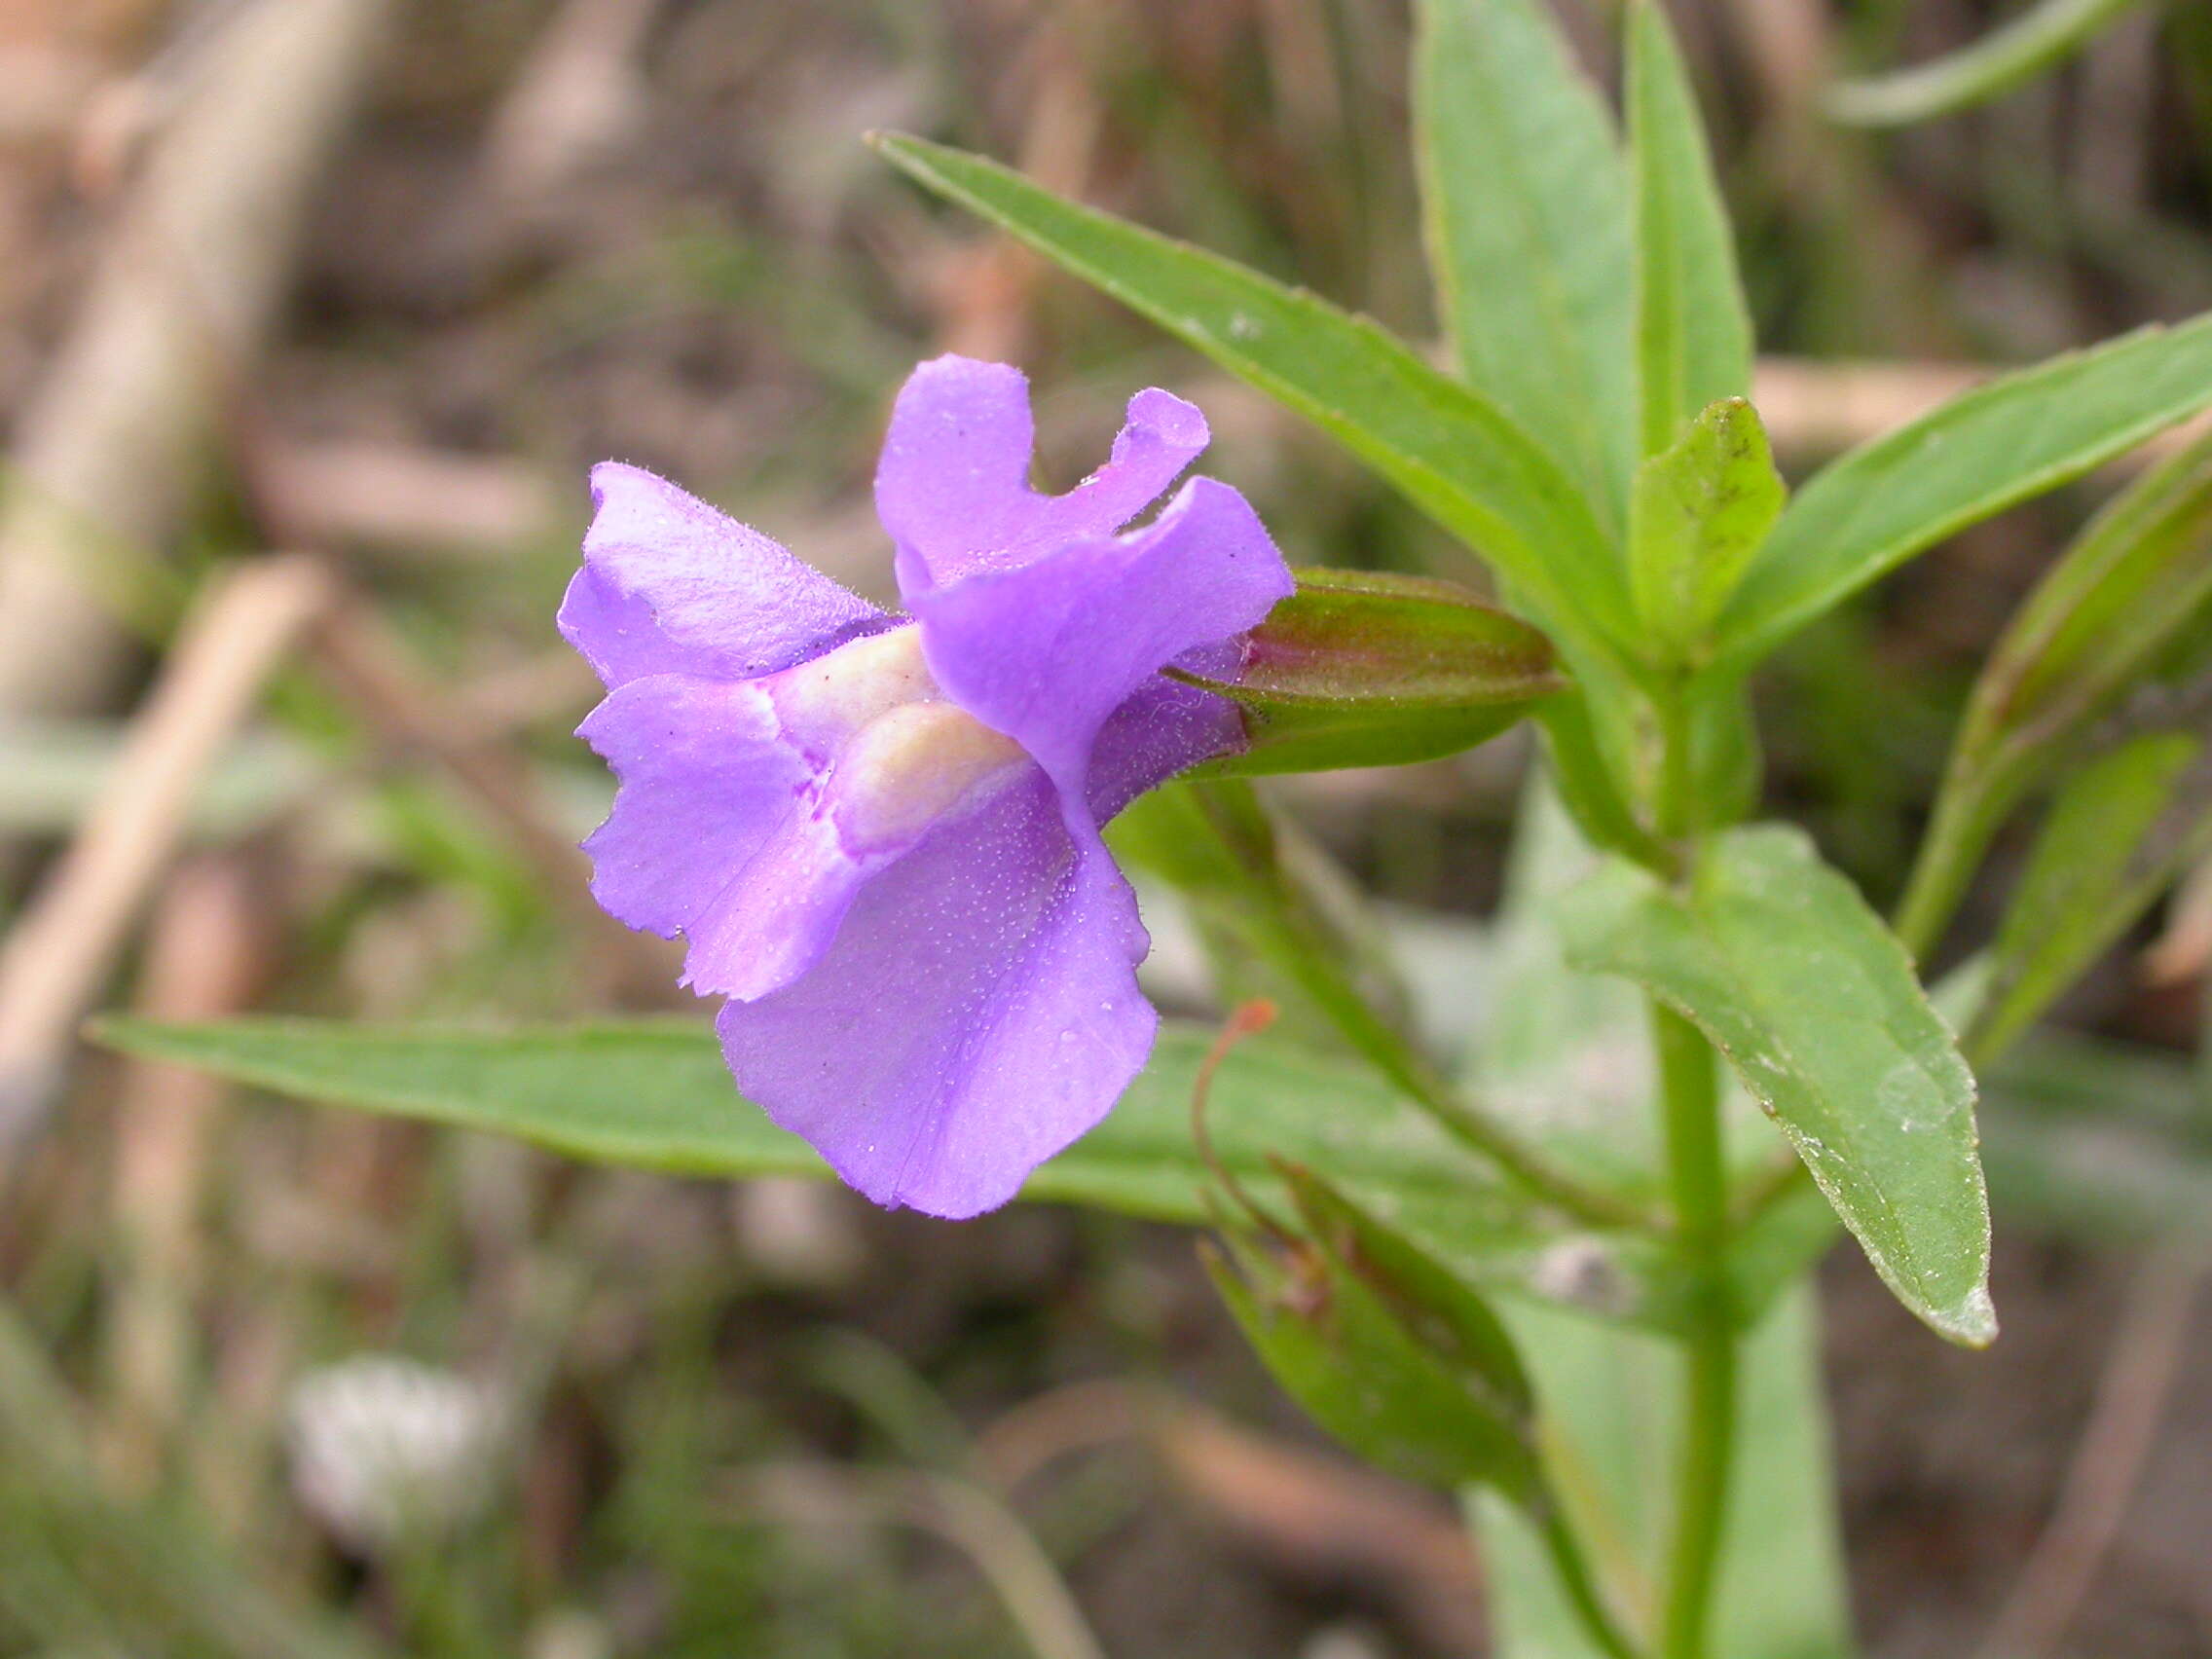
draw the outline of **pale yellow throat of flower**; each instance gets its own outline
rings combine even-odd
[[[945,698],[923,660],[919,627],[909,624],[849,643],[778,678],[772,696],[785,731],[816,755],[828,756],[829,791],[841,831],[860,845],[910,839],[938,820],[1013,777],[1029,756],[1015,741],[992,729]]]

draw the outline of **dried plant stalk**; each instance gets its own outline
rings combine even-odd
[[[194,789],[252,710],[268,678],[332,596],[328,572],[310,557],[297,555],[259,561],[227,576],[188,625],[125,742],[109,781],[77,836],[0,947],[0,1149],[38,1118],[55,1084],[77,1021],[96,996],[148,895],[181,840]]]
[[[391,0],[264,0],[240,10],[203,66],[197,91],[163,139],[115,227],[82,312],[20,427],[0,517],[0,714],[83,712],[110,697],[127,660],[128,639],[111,614],[117,589],[129,581],[118,550],[132,558],[166,539],[185,507],[222,406],[268,331],[290,272],[304,214],[354,104]]]

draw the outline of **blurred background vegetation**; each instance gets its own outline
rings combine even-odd
[[[611,455],[662,470],[877,598],[890,575],[866,489],[889,397],[915,359],[945,349],[1022,362],[1037,387],[1047,473],[1064,484],[1140,385],[1174,387],[1213,419],[1208,469],[1247,490],[1295,563],[1453,569],[1440,535],[1315,435],[1077,284],[921,198],[858,141],[879,126],[940,136],[1428,336],[1404,97],[1404,0],[0,0],[0,400],[10,443],[0,555],[0,1654],[1082,1655],[1065,1594],[1111,1655],[1447,1656],[1481,1652],[1480,1579],[1450,1513],[1324,1451],[1248,1359],[1176,1233],[1039,1209],[948,1228],[809,1186],[726,1187],[579,1169],[514,1145],[278,1105],[64,1046],[91,1005],[199,1018],[247,1010],[478,1020],[680,1010],[672,954],[593,911],[571,845],[604,808],[608,784],[570,731],[597,689],[550,628],[586,513],[583,467]],[[1763,341],[1762,407],[1796,467],[1916,411],[1972,372],[2212,308],[2212,10],[2187,0],[2123,13],[2077,60],[1981,109],[1887,135],[1825,123],[1829,75],[1934,55],[2017,10],[2000,0],[1675,0],[1706,93]],[[2212,1124],[2182,1071],[2149,1052],[2194,1049],[2212,931],[2212,883],[2201,878],[2068,1004],[2071,1024],[2137,1049],[2051,1090],[2095,1111],[2052,1143],[2161,1207],[1999,1206],[2004,1342],[1986,1357],[1938,1348],[1845,1257],[1824,1280],[1858,1619],[1876,1653],[1960,1654],[1997,1618],[2061,1493],[2124,1474],[2067,1648],[2118,1658],[2212,1650],[2212,1322],[2190,1319],[2195,1254],[2164,1222],[2210,1212]],[[1758,686],[1771,795],[1880,900],[1895,894],[1972,666],[2105,479],[1962,536],[1790,647]],[[1431,919],[1476,916],[1493,900],[1523,754],[1509,741],[1449,764],[1287,783],[1280,797],[1386,899]],[[1203,1008],[1189,945],[1161,927],[1160,994]],[[1603,71],[1609,7],[1567,0],[1567,22]],[[1447,976],[1459,932],[1420,933]]]

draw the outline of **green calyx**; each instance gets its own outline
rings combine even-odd
[[[1447,756],[1494,737],[1567,685],[1545,635],[1451,582],[1370,571],[1309,569],[1296,572],[1297,588],[1251,633],[1240,673],[1234,682],[1170,671],[1173,677],[1234,700],[1244,717],[1249,747],[1199,769],[1211,775],[1250,775],[1402,764]]]

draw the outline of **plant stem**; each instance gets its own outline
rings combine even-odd
[[[1656,696],[1654,704],[1661,725],[1661,774],[1657,785],[1656,814],[1658,833],[1663,837],[1677,838],[1690,834],[1697,808],[1687,687],[1677,681]]]
[[[1552,1498],[1545,1496],[1530,1514],[1538,1529],[1562,1587],[1586,1635],[1608,1659],[1641,1659],[1637,1647],[1630,1641],[1604,1602],[1579,1542]]]
[[[1705,1659],[1719,1559],[1735,1429],[1736,1342],[1725,1272],[1729,1227],[1727,1183],[1722,1154],[1718,1082],[1713,1051],[1699,1031],[1671,1010],[1652,1004],[1653,1034],[1662,1086],[1667,1161],[1679,1248],[1693,1280],[1675,1529],[1668,1567],[1660,1650],[1665,1659]]]
[[[1488,1161],[1521,1188],[1588,1225],[1603,1229],[1650,1228],[1654,1218],[1642,1205],[1584,1183],[1561,1169],[1505,1124],[1448,1083],[1403,1032],[1379,1014],[1357,990],[1346,985],[1344,994],[1318,998],[1351,1045],[1447,1131]]]
[[[2004,817],[2002,809],[2016,800],[2016,793],[1963,805],[1964,790],[1948,777],[1934,819],[1923,840],[1892,925],[1914,961],[1924,963],[1943,937],[1980,861]]]
[[[1491,1161],[1520,1187],[1586,1224],[1603,1229],[1650,1228],[1654,1218],[1648,1210],[1634,1201],[1585,1184],[1563,1171],[1504,1124],[1427,1071],[1423,1064],[1391,1074],[1444,1129]]]

